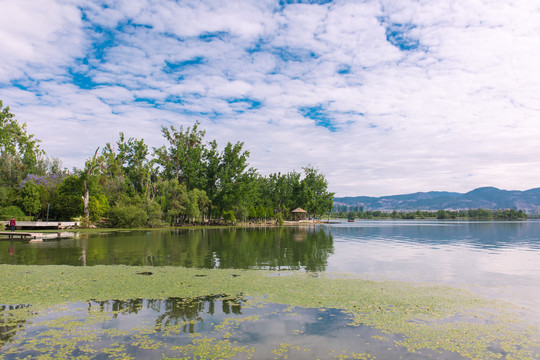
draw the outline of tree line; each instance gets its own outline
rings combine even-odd
[[[332,215],[338,218],[361,219],[440,219],[438,220],[451,219],[488,220],[519,220],[527,218],[527,214],[521,210],[511,209],[499,209],[495,210],[485,209],[451,210],[442,209],[435,211],[418,210],[414,211],[396,211],[386,212],[378,210],[370,211],[347,212],[341,211]]]
[[[333,204],[333,193],[329,192],[326,178],[319,170],[309,165],[302,168],[302,173],[295,170],[283,174],[279,172],[264,176],[248,165],[249,151],[245,150],[243,142],[228,143],[221,149],[215,140],[205,141],[206,133],[197,121],[192,127],[160,127],[165,143],[161,147],[151,148],[142,139],[128,138],[121,131],[116,142],[99,146],[81,168],[62,169],[62,160],[55,158],[49,158],[40,147],[40,141],[27,131],[26,124],[20,124],[0,99],[0,219],[13,216],[20,218],[66,220],[81,219],[84,225],[95,224],[116,227],[157,227],[170,225],[204,223],[234,223],[238,221],[260,221],[264,219],[274,219],[278,222],[290,218],[293,208],[301,207],[313,218],[329,213]]]

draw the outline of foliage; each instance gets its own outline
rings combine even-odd
[[[82,182],[80,177],[75,175],[69,175],[63,179],[59,186],[57,187],[55,195],[51,205],[52,215],[51,217],[60,220],[70,220],[75,217],[81,216],[83,213],[83,199],[82,201],[83,187]]]
[[[146,209],[147,217],[146,226],[151,227],[162,227],[167,224],[162,220],[163,216],[163,213],[160,206],[157,202],[153,201],[147,201],[145,209]]]
[[[236,220],[234,213],[232,210],[228,210],[230,211],[224,211],[223,214],[223,220],[228,224],[235,224]]]
[[[146,225],[148,216],[144,208],[134,204],[122,205],[124,204],[116,204],[111,208],[109,216],[110,222],[113,227],[122,228],[132,228],[143,227]]]
[[[82,217],[79,222],[79,226],[83,228],[88,228],[92,227],[92,223],[90,219],[91,218],[83,217]]]
[[[275,216],[275,218],[277,222],[280,226],[283,225],[284,222],[281,212],[278,212]]]
[[[110,209],[109,203],[105,195],[101,194],[98,194],[94,196],[90,196],[89,201],[89,205],[90,221],[97,221],[107,214]]]
[[[128,138],[121,132],[116,143],[107,143],[99,153],[100,146],[85,163],[83,169],[61,170],[61,160],[45,158],[35,139],[14,119],[14,115],[0,103],[1,116],[0,129],[0,206],[19,205],[30,214],[45,214],[46,209],[50,209],[50,218],[60,220],[83,216],[95,221],[109,217],[112,224],[123,226],[162,226],[165,222],[174,225],[188,223],[192,224],[221,219],[223,214],[227,214],[229,221],[238,219],[258,222],[281,213],[282,219],[290,217],[289,209],[303,207],[314,217],[325,214],[331,206],[333,195],[327,191],[327,181],[319,171],[310,166],[304,168],[303,175],[295,171],[284,174],[278,173],[265,177],[249,166],[249,151],[245,150],[242,142],[228,143],[221,150],[215,140],[204,142],[205,131],[200,129],[199,122],[188,128],[171,126],[161,128],[166,144],[150,151],[143,139]],[[139,208],[131,214],[127,210]],[[143,211],[147,216],[143,222]]]
[[[35,215],[41,210],[40,191],[40,186],[36,185],[33,181],[26,181],[22,187],[19,192],[19,202],[20,206],[26,213],[31,215]]]
[[[334,193],[328,193],[327,188],[328,184],[323,174],[322,174],[316,169],[310,166],[308,166],[303,168],[305,175],[304,179],[301,182],[301,198],[306,211],[314,217],[318,215],[327,213],[332,210]]]
[[[13,205],[7,207],[0,209],[0,216],[7,217],[11,218],[12,217],[18,218],[26,216],[22,209],[17,206]]]
[[[173,126],[167,128],[162,126],[162,133],[169,144],[168,148],[164,145],[159,148],[154,148],[155,157],[155,162],[162,167],[162,176],[166,179],[176,179],[181,183],[186,184],[187,189],[200,188],[204,187],[204,181],[202,161],[204,150],[203,138],[206,132],[198,130],[199,123],[197,121],[192,128],[187,128],[184,132],[183,125],[178,130]]]
[[[3,103],[0,99],[0,185],[6,185],[19,184],[24,177],[35,168],[44,153],[39,147],[39,141],[34,139],[34,135],[27,132],[25,123],[21,124],[16,120],[14,115],[10,112],[9,107],[3,107]]]

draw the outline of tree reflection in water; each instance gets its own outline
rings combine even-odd
[[[122,315],[135,315],[147,310],[150,310],[158,314],[155,318],[155,332],[161,332],[171,326],[175,326],[182,325],[182,332],[187,333],[193,333],[196,331],[195,326],[198,325],[199,330],[205,328],[203,314],[214,315],[216,312],[216,307],[221,307],[222,313],[227,314],[241,315],[241,305],[244,300],[236,298],[233,299],[225,295],[213,295],[194,298],[143,299],[119,300],[96,301],[94,300],[88,302],[88,309],[89,313],[97,307],[104,313],[111,313],[113,318],[117,318]]]
[[[177,229],[161,231],[132,231],[85,234],[79,234],[77,238],[38,243],[18,243],[14,255],[9,256],[6,242],[0,242],[0,263],[27,265],[66,265],[83,266],[106,265],[155,266],[177,266],[203,268],[236,269],[302,270],[318,272],[325,271],[329,256],[334,253],[333,237],[328,227],[318,226],[305,227],[237,228],[209,229]]]
[[[31,305],[27,304],[19,304],[17,305],[0,305],[0,348],[15,336],[16,333],[24,330],[24,326],[27,322],[23,318],[19,318],[14,315],[14,312],[18,312],[22,310],[29,309]]]

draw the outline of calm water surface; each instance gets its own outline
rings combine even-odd
[[[0,264],[64,264],[78,266],[109,264],[219,268],[293,270],[350,273],[374,279],[391,279],[418,282],[433,282],[466,287],[479,293],[504,299],[523,306],[531,322],[540,324],[540,240],[540,221],[506,222],[378,221],[358,221],[354,223],[341,222],[306,227],[182,230],[151,232],[127,231],[77,235],[72,239],[52,240],[39,243],[0,241]],[[284,319],[291,319],[278,308],[269,312],[280,316],[268,316],[265,326],[250,329],[248,333],[260,340],[247,339],[264,347],[268,339],[310,329],[314,331],[311,342],[304,338],[312,347],[319,343],[318,339],[335,339],[335,324],[339,324],[343,339],[357,339],[359,329],[347,329],[347,318],[336,311],[331,318],[310,310],[296,310],[299,319],[286,329]],[[137,323],[142,319],[130,316],[147,314],[155,323],[179,315],[170,312],[176,300],[169,298],[152,307],[152,300],[142,300],[142,305],[114,321],[111,326],[125,326],[120,321]],[[205,299],[196,315],[201,319],[197,326],[205,326],[208,331],[212,330],[211,322],[219,323],[221,314],[229,310],[217,298],[210,301],[219,305],[220,311],[208,311],[203,309],[216,308]],[[366,349],[388,359],[385,345],[380,348]],[[435,358],[461,358],[451,354],[439,355]],[[266,330],[281,327],[281,331],[271,332]],[[397,351],[396,358],[408,355]],[[100,306],[112,306],[106,302]],[[363,329],[370,334],[373,330]]]

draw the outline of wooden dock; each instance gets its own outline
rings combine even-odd
[[[6,239],[11,241],[16,240],[21,241],[40,242],[44,240],[56,240],[64,238],[72,238],[77,236],[77,234],[72,232],[59,232],[49,233],[27,232],[22,232],[14,231],[16,232],[6,231],[0,231],[0,240],[6,240]]]
[[[71,228],[79,226],[79,222],[53,221],[17,221],[16,228],[18,230],[28,230],[41,229],[39,230],[48,229],[56,229],[58,230]],[[2,221],[7,230],[9,226],[9,221]]]
[[[0,231],[0,237],[6,237],[16,239],[16,238],[25,239],[35,239],[43,237],[43,234],[41,233],[20,232],[2,231]]]

